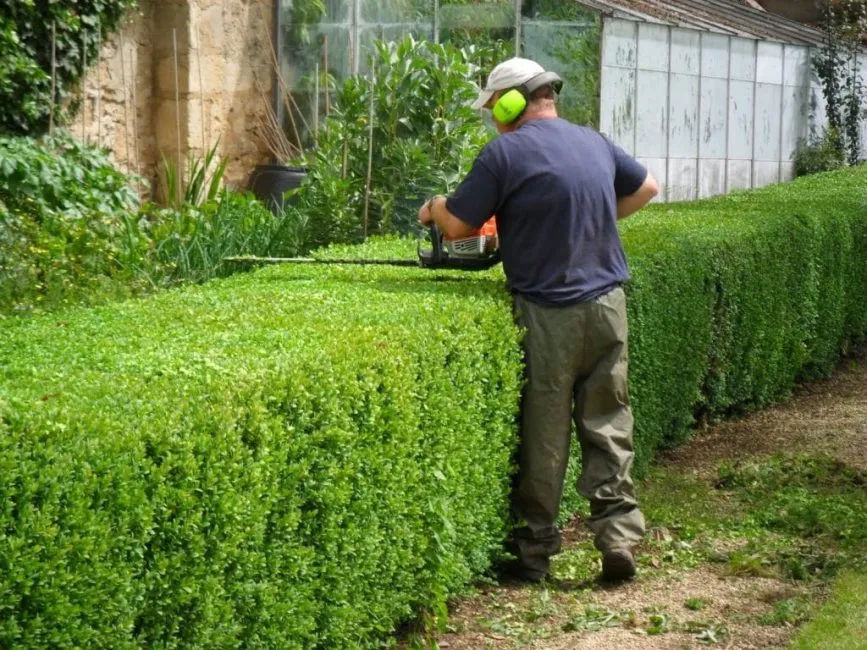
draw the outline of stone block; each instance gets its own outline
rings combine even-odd
[[[177,150],[177,113],[174,101],[161,100],[157,102],[154,120],[154,133],[157,149],[161,152],[175,154]],[[187,107],[182,103],[180,108],[181,138],[181,146],[186,141],[187,125]]]
[[[190,91],[196,94],[203,93],[207,95],[221,94],[224,90],[226,74],[225,58],[221,55],[208,55],[202,54],[201,57],[192,56],[190,62],[192,66],[190,77]],[[200,77],[199,68],[201,68],[201,80]]]
[[[186,3],[174,5],[161,3],[157,8],[154,15],[154,23],[155,27],[153,35],[152,46],[154,50],[161,53],[172,52],[174,48],[174,40],[176,35],[178,52],[183,52],[191,49],[190,24],[190,6]]]
[[[224,9],[222,3],[217,3],[200,9],[196,13],[192,27],[192,32],[195,37],[193,47],[199,48],[203,54],[215,54],[222,53],[225,49],[225,41],[233,37],[227,30],[227,25],[224,19]]]
[[[185,54],[178,57],[177,70],[176,74],[174,56],[168,56],[161,58],[157,61],[155,71],[156,76],[154,88],[157,97],[166,99],[175,97],[176,83],[178,92],[183,95],[190,92],[190,63],[189,56]]]

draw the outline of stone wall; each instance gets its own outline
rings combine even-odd
[[[73,135],[109,149],[115,162],[122,170],[136,173],[138,169],[148,179],[155,168],[158,156],[154,132],[152,101],[153,76],[151,63],[155,3],[143,1],[137,10],[128,16],[122,28],[102,45],[101,57],[98,65],[90,66],[84,79],[85,101],[71,128]]]
[[[85,114],[79,116],[72,131],[109,148],[117,164],[124,170],[138,171],[154,188],[158,188],[159,161],[162,155],[185,163],[187,154],[200,155],[219,141],[221,155],[228,157],[227,182],[235,187],[243,185],[253,167],[269,159],[266,147],[256,135],[256,128],[272,100],[273,79],[270,52],[273,0],[140,0],[138,9],[129,16],[122,29],[103,45],[100,63],[87,72]],[[177,76],[175,62],[175,42],[177,46]]]

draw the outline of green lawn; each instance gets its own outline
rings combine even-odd
[[[800,630],[792,645],[792,650],[860,650],[867,649],[867,570],[844,572],[834,584],[832,596],[819,611],[814,619]]]

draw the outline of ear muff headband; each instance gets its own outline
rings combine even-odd
[[[562,79],[554,72],[544,72],[537,75],[518,87],[511,89],[502,95],[495,104],[492,110],[492,114],[497,121],[503,124],[510,124],[518,120],[527,108],[531,94],[543,86],[551,84],[558,95],[563,85]]]

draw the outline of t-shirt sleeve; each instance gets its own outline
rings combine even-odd
[[[446,200],[446,207],[449,212],[474,228],[479,228],[493,216],[500,201],[500,183],[496,175],[491,168],[494,164],[490,149],[485,147],[476,159],[470,171],[457,188]]]
[[[608,143],[613,155],[615,166],[615,178],[614,180],[615,192],[618,199],[628,196],[636,192],[641,186],[647,178],[648,172],[645,167],[612,141],[608,140]]]

